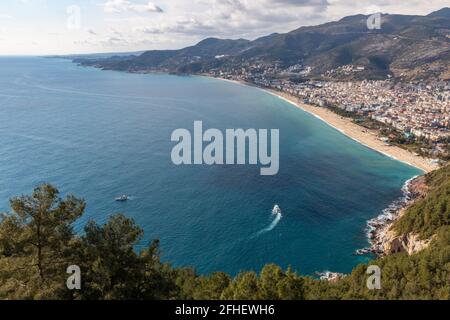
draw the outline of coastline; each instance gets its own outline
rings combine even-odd
[[[403,195],[401,198],[394,201],[378,216],[368,221],[366,230],[370,247],[356,250],[355,254],[359,255],[372,254],[380,256],[384,254],[382,248],[389,244],[388,233],[396,221],[400,218],[407,207],[415,201],[417,197],[415,192],[411,190],[411,186],[419,179],[424,177],[424,175],[433,171],[439,169],[439,165],[431,163],[431,159],[424,158],[399,147],[387,145],[379,139],[376,130],[369,130],[355,123],[350,119],[341,116],[326,108],[310,105],[300,102],[298,98],[288,93],[266,88],[241,80],[237,80],[214,77],[208,74],[196,74],[199,76],[246,86],[250,86],[277,97],[310,114],[341,133],[359,143],[369,148],[390,158],[421,170],[424,174],[412,178],[406,181],[402,189]],[[345,275],[331,272],[319,273],[325,279],[345,276]]]
[[[251,86],[277,97],[314,116],[328,125],[332,127],[348,137],[365,146],[373,150],[391,158],[421,170],[425,173],[429,173],[439,168],[439,165],[431,163],[431,160],[414,154],[406,150],[396,146],[389,146],[384,142],[379,139],[376,131],[367,129],[355,123],[350,119],[341,116],[326,108],[305,104],[299,101],[299,99],[287,93],[260,87],[244,81],[232,80],[207,76],[216,79],[242,85]]]
[[[379,256],[384,256],[388,254],[389,248],[392,241],[393,226],[403,215],[409,206],[411,206],[418,198],[424,194],[423,187],[425,183],[425,176],[416,176],[406,181],[402,189],[402,196],[393,202],[378,216],[368,221],[366,229],[367,237],[369,241],[370,247],[356,250],[355,254],[360,255],[373,254]]]
[[[313,106],[298,102],[296,98],[288,94],[271,90],[265,90],[265,91],[275,95],[291,103],[301,109],[313,115],[355,141],[367,147],[393,159],[417,168],[421,170],[425,173],[429,173],[439,168],[437,164],[432,164],[430,160],[414,154],[406,150],[396,146],[389,146],[384,142],[379,139],[376,131],[364,128],[355,123],[350,119],[342,117],[330,110],[325,108]]]
[[[353,140],[373,150],[391,158],[421,170],[424,174],[413,177],[406,181],[402,188],[402,196],[394,201],[376,217],[367,222],[366,230],[369,247],[356,250],[355,255],[365,255],[372,254],[379,257],[385,256],[389,254],[388,249],[391,245],[393,238],[392,239],[393,226],[403,215],[408,207],[411,205],[420,197],[421,193],[417,191],[417,184],[420,184],[424,179],[426,174],[439,169],[439,165],[433,165],[430,160],[416,155],[408,151],[395,146],[388,146],[378,138],[377,133],[373,130],[366,129],[352,122],[352,120],[340,116],[328,109],[300,103],[297,98],[287,93],[269,89],[260,88],[261,90],[278,97],[309,113]],[[346,275],[330,272],[321,275],[321,279],[333,282],[337,279],[344,277]]]
[[[402,188],[403,195],[391,203],[381,214],[367,222],[366,230],[369,247],[356,250],[355,255],[362,255],[373,254],[377,256],[382,256],[386,255],[386,248],[391,244],[391,230],[394,224],[403,214],[408,207],[415,202],[421,193],[417,191],[416,184],[420,184],[424,178],[424,175],[433,171],[439,169],[439,165],[431,163],[430,159],[423,158],[399,147],[387,145],[379,139],[376,131],[363,128],[349,119],[342,117],[328,109],[305,104],[300,102],[299,99],[287,93],[260,87],[244,81],[232,80],[220,78],[214,78],[221,80],[247,86],[252,86],[281,99],[314,116],[343,134],[361,144],[371,149],[395,160],[399,161],[423,171],[423,175],[419,175],[407,180]],[[322,280],[334,281],[345,276],[344,274],[329,272],[317,273]]]
[[[373,130],[366,129],[352,122],[352,120],[340,116],[328,109],[300,103],[297,98],[289,94],[269,89],[259,88],[268,93],[276,96],[311,114],[348,137],[365,146],[397,161],[399,161],[423,171],[423,174],[413,177],[406,181],[402,188],[402,196],[394,201],[376,217],[367,221],[366,230],[369,247],[356,250],[354,255],[374,255],[378,257],[382,257],[392,253],[390,248],[393,243],[395,232],[393,229],[394,224],[401,218],[406,211],[421,195],[417,185],[423,183],[425,175],[435,170],[439,169],[439,165],[433,165],[430,160],[416,155],[408,151],[395,146],[388,146],[379,139],[377,133]],[[320,279],[332,282],[344,277],[344,274],[330,272],[326,272],[320,275]]]

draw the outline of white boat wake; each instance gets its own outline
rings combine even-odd
[[[269,232],[275,229],[278,224],[281,220],[282,218],[282,214],[281,210],[278,205],[275,205],[272,211],[272,215],[275,216],[273,220],[269,226],[263,229],[257,233],[257,235],[261,235],[261,234]]]

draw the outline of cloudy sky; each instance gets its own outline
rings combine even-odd
[[[275,32],[286,32],[305,25],[313,25],[339,19],[352,14],[381,12],[424,15],[443,7],[450,7],[450,0],[317,0],[150,0],[41,0],[0,0],[0,55],[35,54],[54,54],[133,51],[153,49],[172,49],[191,45],[206,37],[239,38],[252,39]]]

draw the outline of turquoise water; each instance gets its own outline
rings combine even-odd
[[[346,272],[367,258],[353,256],[355,249],[367,246],[365,231],[366,221],[376,216],[401,194],[400,190],[405,181],[420,171],[377,153],[357,143],[315,118],[280,99],[257,89],[202,77],[181,77],[166,75],[139,75],[79,67],[66,60],[35,58],[0,58],[0,211],[8,210],[8,197],[31,192],[38,183],[49,182],[59,187],[63,194],[70,192],[85,198],[88,204],[86,213],[76,227],[80,231],[89,218],[103,223],[113,213],[122,212],[133,219],[145,229],[144,245],[154,238],[161,239],[164,260],[170,261],[176,266],[194,266],[201,274],[221,270],[235,274],[241,270],[259,270],[264,264],[272,262],[285,267],[290,266],[304,274],[327,270]],[[178,128],[192,129],[194,120],[202,120],[205,128],[280,128],[280,173],[275,176],[260,176],[257,166],[174,166],[169,155],[174,144],[170,140],[171,131]],[[275,204],[279,204],[284,216],[272,230],[263,232],[274,221],[270,211]],[[126,203],[115,203],[114,196],[128,193],[133,199]]]

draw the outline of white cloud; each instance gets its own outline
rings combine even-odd
[[[159,19],[143,20],[133,19],[134,30],[147,34],[162,35],[174,34],[178,35],[182,34],[194,38],[212,36],[233,37],[245,37],[252,38],[272,32],[285,32],[306,24],[322,22],[326,18],[322,15],[328,5],[326,0],[261,0],[257,1],[251,0],[194,0],[195,6],[178,1],[173,1],[166,11],[166,15]],[[317,11],[318,7],[323,8],[322,13]],[[303,18],[308,15],[308,19]]]
[[[13,19],[13,16],[6,14],[4,14],[0,13],[0,20],[4,20],[9,19],[9,20]]]
[[[107,13],[121,13],[130,11],[137,12],[163,12],[162,8],[151,2],[146,3],[148,4],[139,4],[126,0],[109,0],[103,4],[104,11]]]
[[[207,37],[238,38],[254,39],[275,32],[287,32],[306,25],[315,25],[339,19],[345,16],[361,13],[366,14],[377,11],[412,14],[426,14],[433,10],[438,9],[444,6],[443,2],[450,4],[449,0],[429,0],[425,6],[420,0],[410,0],[409,4],[394,0],[255,0],[165,0],[164,7],[165,14],[148,17],[129,16],[119,20],[109,21],[113,25],[123,31],[123,36],[131,44],[141,45],[145,43],[150,43],[151,47],[145,48],[141,47],[133,49],[169,49],[178,48],[192,44]]]
[[[4,29],[0,35],[4,40],[0,42],[0,53],[8,53],[37,52],[36,48],[28,47],[34,39],[43,44],[38,48],[44,53],[96,52],[109,51],[136,51],[154,49],[173,49],[191,45],[207,37],[236,38],[253,39],[276,32],[287,32],[306,25],[315,25],[339,19],[343,17],[360,13],[367,14],[379,11],[386,13],[413,14],[424,15],[446,6],[450,6],[450,0],[410,0],[406,1],[390,0],[203,0],[128,0],[86,0],[82,6],[82,29],[68,33],[65,26],[66,11],[56,4],[53,9],[53,4],[61,1],[35,0],[21,0],[25,3],[14,11],[0,0],[0,28]],[[38,4],[48,9],[38,11]],[[53,19],[57,11],[61,15]],[[56,30],[60,35],[55,35]]]

